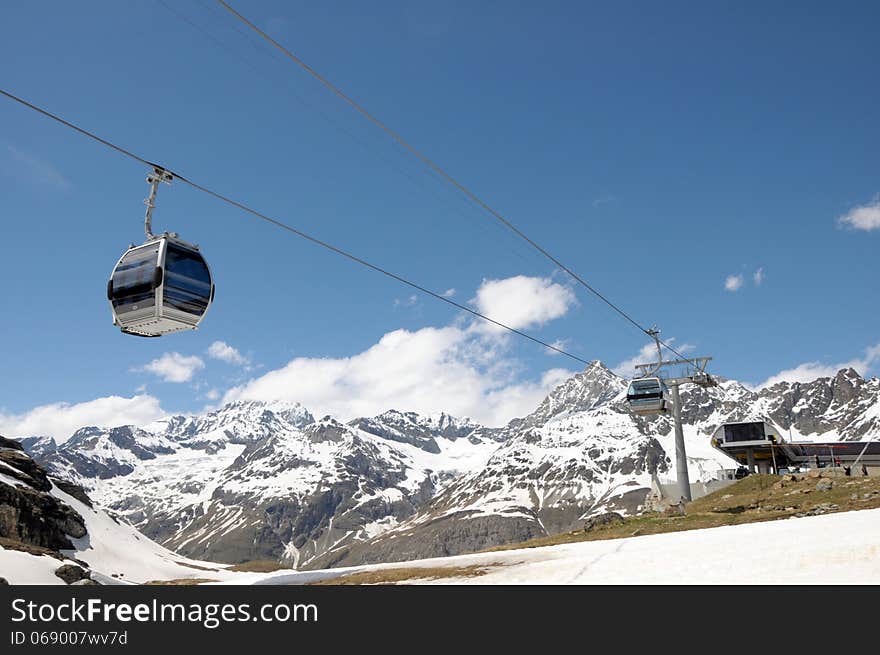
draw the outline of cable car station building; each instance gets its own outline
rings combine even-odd
[[[833,442],[787,442],[776,427],[765,420],[722,424],[713,434],[711,442],[714,447],[755,473],[768,473],[800,467],[813,468],[840,466],[852,466],[857,460],[870,468],[880,467],[880,442],[837,441]]]

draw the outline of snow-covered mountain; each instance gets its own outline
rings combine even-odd
[[[52,477],[27,454],[18,442],[0,437],[0,577],[8,584],[119,584],[186,578],[206,578],[230,581],[246,575],[226,570],[226,566],[187,559],[148,539],[131,526],[118,520],[94,505],[83,489],[71,483]],[[28,442],[32,447],[39,442]]]
[[[510,422],[496,437],[503,442],[484,466],[458,477],[411,519],[365,543],[356,543],[330,551],[315,561],[314,566],[336,566],[453,555],[580,527],[584,517],[611,510],[624,514],[637,512],[650,488],[652,473],[662,478],[673,478],[674,436],[671,416],[641,417],[630,414],[625,405],[626,382],[597,361],[559,386],[530,415]],[[722,422],[764,418],[773,421],[793,439],[854,439],[880,437],[880,379],[863,380],[853,369],[843,369],[836,376],[805,383],[782,383],[756,392],[734,381],[724,381],[716,388],[682,387],[682,403],[690,480],[711,480],[719,468],[734,467],[734,462],[710,447],[709,437]]]
[[[54,474],[84,485],[98,504],[119,513],[150,537],[186,556],[230,562],[272,558],[303,568],[454,554],[572,528],[583,516],[602,511],[636,512],[643,501],[653,474],[668,477],[674,452],[671,419],[635,417],[624,406],[626,382],[598,361],[557,387],[532,413],[501,428],[488,428],[444,414],[427,417],[395,410],[342,423],[328,417],[317,420],[298,403],[239,401],[200,416],[173,416],[145,427],[83,428],[59,447],[43,438],[23,442]],[[708,437],[722,421],[766,417],[795,439],[859,439],[880,436],[880,379],[864,380],[852,369],[807,383],[781,383],[758,392],[731,380],[715,388],[684,387],[682,398],[691,480],[705,479],[733,463],[710,447]]]
[[[469,435],[480,426],[445,415],[429,417],[393,412],[344,424],[329,417],[317,421],[296,403],[236,402],[199,417],[174,416],[144,427],[81,428],[70,440],[40,458],[55,474],[84,485],[97,503],[114,511],[148,535],[178,552],[195,557],[231,562],[272,558],[299,566],[329,549],[377,535],[412,515],[453,478],[484,463],[498,443],[491,439]]]

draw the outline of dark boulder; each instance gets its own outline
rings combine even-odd
[[[68,585],[90,578],[90,573],[77,565],[65,564],[54,571],[55,575],[63,580]]]
[[[606,527],[611,525],[623,523],[624,519],[621,515],[615,512],[607,512],[587,519],[584,525],[583,532],[589,532],[600,527]]]

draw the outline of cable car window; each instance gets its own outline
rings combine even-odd
[[[657,380],[637,380],[632,382],[628,391],[628,396],[633,397],[637,396],[639,397],[648,396],[659,397],[662,391],[661,386]]]
[[[112,302],[118,313],[154,305],[153,290],[153,282],[158,254],[158,247],[135,249],[126,254],[114,270],[112,278]]]
[[[209,303],[211,290],[211,279],[209,271],[203,259],[198,253],[169,244],[165,259],[164,298],[165,304],[176,309],[198,316],[204,313]]]

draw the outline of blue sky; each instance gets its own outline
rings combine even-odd
[[[751,383],[815,375],[852,362],[869,375],[880,372],[878,289],[880,90],[875,82],[880,9],[873,3],[785,3],[379,2],[258,2],[238,3],[240,10],[371,110],[640,321],[714,359],[712,371]],[[528,412],[546,390],[579,364],[478,327],[449,308],[178,184],[161,189],[153,224],[201,244],[217,280],[217,299],[199,332],[151,340],[125,337],[112,327],[104,292],[110,269],[129,242],[141,241],[145,169],[5,99],[0,104],[0,171],[5,251],[0,430],[63,434],[71,424],[146,420],[164,411],[195,411],[226,398],[283,396],[341,416],[383,408],[468,412],[490,423]],[[639,332],[425,169],[310,77],[278,56],[209,0],[107,2],[34,2],[5,7],[0,45],[3,87],[174,170],[440,292],[506,318],[586,359],[601,359],[613,367],[636,356],[645,343]]]

